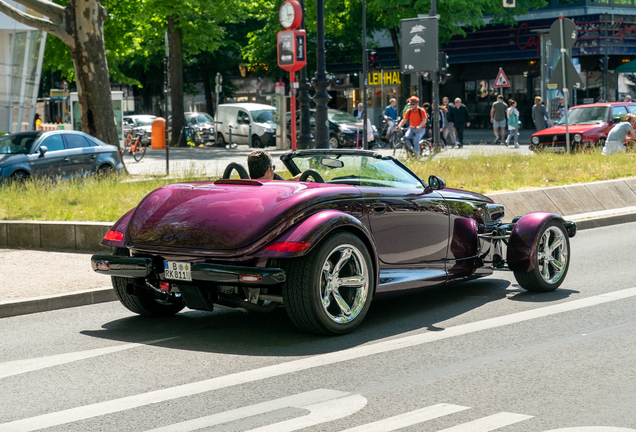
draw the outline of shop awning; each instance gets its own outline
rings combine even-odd
[[[623,73],[636,72],[636,60],[634,60],[627,63],[625,63],[619,66],[615,69],[615,72],[619,73]]]

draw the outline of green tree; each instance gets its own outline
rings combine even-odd
[[[114,113],[111,98],[110,86],[103,84],[109,82],[109,72],[104,43],[104,23],[107,17],[106,9],[96,0],[69,0],[65,6],[42,0],[15,0],[29,9],[34,13],[25,13],[0,0],[0,11],[21,23],[38,29],[56,37],[67,47],[71,55],[77,82],[82,127],[83,131],[97,137],[110,144],[119,145],[119,139],[116,127],[113,121]]]

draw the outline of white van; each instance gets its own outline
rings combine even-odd
[[[275,139],[276,127],[275,121],[277,112],[275,108],[269,105],[253,103],[235,103],[231,104],[222,104],[218,106],[216,117],[216,144],[220,146],[230,142],[230,128],[231,130],[231,140],[233,144],[249,144],[250,125],[251,127],[252,143],[252,147],[257,148],[276,145]]]

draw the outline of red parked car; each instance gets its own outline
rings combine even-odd
[[[578,149],[599,147],[603,146],[609,132],[614,124],[622,121],[623,116],[629,113],[636,113],[636,103],[618,102],[614,103],[602,103],[574,106],[568,110],[569,133],[571,149]],[[537,132],[532,135],[530,149],[535,151],[566,152],[565,123],[565,116],[552,127]]]

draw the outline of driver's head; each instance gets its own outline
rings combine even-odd
[[[273,180],[275,167],[272,159],[268,152],[264,150],[254,150],[248,157],[248,168],[250,176],[253,179]]]

